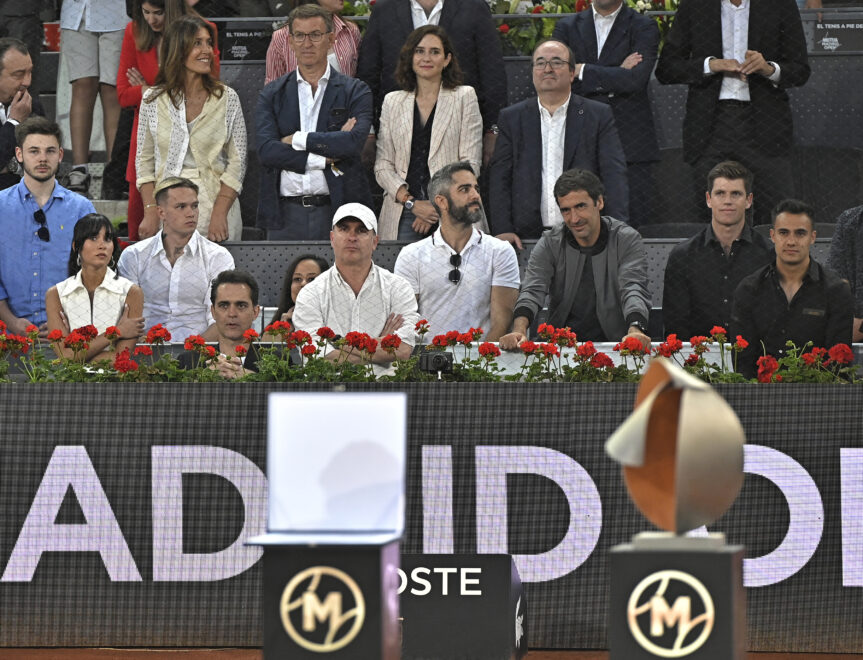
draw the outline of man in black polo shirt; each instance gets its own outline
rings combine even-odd
[[[808,251],[816,238],[812,206],[797,200],[782,200],[773,211],[773,224],[770,234],[775,246],[776,260],[743,279],[735,292],[731,327],[732,335],[741,335],[750,345],[739,355],[738,370],[748,377],[755,377],[757,358],[764,353],[779,358],[784,355],[788,339],[800,348],[810,341],[817,347],[829,348],[840,343],[850,344],[854,302],[848,283],[812,259]]]
[[[773,260],[774,250],[768,239],[752,230],[745,218],[746,211],[752,204],[753,175],[746,167],[736,161],[723,161],[712,168],[707,177],[706,202],[712,213],[712,222],[691,238],[677,245],[669,255],[664,276],[663,317],[666,334],[676,333],[683,342],[696,335],[709,335],[711,328],[718,325],[728,329],[731,316],[733,293],[743,278]]]

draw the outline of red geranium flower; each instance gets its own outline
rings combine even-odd
[[[115,370],[121,373],[126,373],[130,371],[134,371],[138,369],[138,364],[131,360],[128,348],[116,354],[113,366]]]
[[[329,340],[335,338],[335,333],[330,327],[324,326],[319,328],[316,332],[317,336],[325,340]]]
[[[542,13],[544,12],[543,7],[542,5],[539,5],[535,6],[531,13],[535,14]]]
[[[771,382],[775,373],[778,369],[778,361],[773,356],[767,355],[758,358],[757,363],[758,368],[757,377],[758,382],[765,383]],[[777,377],[777,383],[782,377]]]
[[[471,327],[468,332],[472,337],[473,341],[481,341],[484,331],[481,327],[475,328]]]
[[[188,351],[196,350],[199,347],[203,347],[206,343],[205,339],[201,336],[197,335],[191,335],[186,338],[184,345],[184,349]]]
[[[500,356],[501,354],[500,348],[495,344],[490,342],[485,342],[480,344],[478,348],[479,355],[487,359],[491,359]]]
[[[418,334],[423,335],[429,332],[429,325],[427,319],[420,319],[415,325],[415,332]]]
[[[727,333],[726,329],[722,327],[717,325],[711,329],[710,334],[713,337],[718,341],[725,341]]]
[[[510,28],[510,26],[504,23],[498,27],[499,32],[503,34],[505,34],[509,32]]]
[[[60,341],[63,337],[62,330],[56,329],[48,333],[47,338],[49,341],[54,342]],[[5,327],[1,330],[5,331]]]
[[[462,333],[458,335],[457,341],[464,346],[469,347],[473,342],[473,335],[469,333]]]
[[[104,335],[110,341],[116,341],[121,338],[121,334],[119,330],[116,326],[110,326],[106,328]]]
[[[259,338],[259,334],[254,328],[249,328],[243,333],[243,337],[246,341],[250,342],[255,340]]]
[[[699,362],[700,357],[698,353],[693,353],[683,362],[687,366],[694,366]]]
[[[548,357],[559,356],[560,354],[559,349],[556,344],[542,343],[539,347],[544,356]]]
[[[309,356],[313,355],[317,352],[317,348],[313,345],[309,344],[303,346],[301,350],[302,355]]]
[[[143,345],[141,346],[136,346],[133,352],[134,356],[135,355],[153,356],[153,349],[149,346]]]
[[[585,359],[589,359],[596,355],[597,351],[592,341],[586,341],[576,349],[576,353],[580,358]]]
[[[38,333],[38,327],[33,324],[28,324],[25,328],[25,334],[29,334]],[[93,327],[91,326],[86,326],[89,327]]]
[[[394,352],[395,350],[399,348],[402,342],[401,338],[396,334],[390,334],[383,337],[380,342],[381,348],[390,353]]]
[[[749,346],[749,342],[740,335],[736,335],[736,341],[733,347],[737,350],[744,350]]]
[[[676,334],[670,334],[666,339],[666,341],[662,343],[655,349],[655,353],[664,357],[669,358],[682,349],[683,343],[678,339]]]
[[[90,347],[85,336],[78,330],[74,330],[64,339],[64,343],[67,348],[71,348],[76,351],[86,350]]]
[[[85,337],[88,341],[93,339],[98,335],[98,331],[96,327],[91,324],[88,324],[77,329],[78,332]]]
[[[171,341],[171,335],[169,331],[160,324],[153,325],[147,333],[146,338],[147,343],[152,344],[162,344]]]
[[[243,357],[247,355],[248,351],[247,347],[243,345],[237,345],[234,350],[237,357]]]
[[[555,331],[555,327],[547,323],[543,323],[538,326],[537,332],[540,337],[547,341],[551,340],[554,335]]]
[[[432,342],[432,346],[446,347],[448,344],[446,336],[442,334],[433,337]]]
[[[0,321],[0,334],[5,334],[7,329],[7,325],[1,319]]]
[[[614,367],[614,362],[606,353],[598,352],[591,358],[590,365],[597,369],[610,369]]]
[[[577,335],[568,327],[563,328],[557,328],[553,334],[552,341],[558,345],[563,347],[567,347],[571,348],[575,346],[577,341]]]
[[[828,363],[845,364],[853,363],[854,355],[852,349],[847,344],[839,343],[828,350],[829,359]]]
[[[538,347],[537,344],[532,341],[524,341],[520,346],[520,348],[525,355],[529,355],[535,353]]]
[[[216,356],[216,350],[214,346],[204,346],[202,349],[204,354],[206,358],[211,359]]]
[[[643,355],[645,351],[641,341],[636,338],[631,336],[627,336],[620,342],[613,347],[613,350],[621,352],[624,355]]]

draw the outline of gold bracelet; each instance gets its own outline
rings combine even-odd
[[[152,208],[158,206],[156,203],[147,203],[149,204],[144,204],[144,208],[147,209]]]

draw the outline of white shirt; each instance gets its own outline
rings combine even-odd
[[[234,260],[228,250],[195,232],[172,267],[167,258],[161,232],[155,236],[132,245],[123,251],[118,264],[120,274],[142,287],[144,299],[143,312],[147,328],[161,322],[171,333],[173,342],[182,342],[190,335],[203,333],[214,321],[210,311],[210,283],[221,271],[234,269]]]
[[[296,71],[297,79],[301,129],[293,134],[292,145],[294,150],[305,151],[308,133],[317,131],[317,124],[322,102],[331,73],[330,64],[317,83],[317,90],[313,93],[311,84],[304,80],[298,67]],[[330,194],[323,172],[326,166],[326,157],[309,153],[307,161],[306,170],[304,174],[282,170],[280,182],[280,196],[292,197],[313,194],[320,195]]]
[[[428,25],[439,25],[441,12],[444,4],[444,0],[439,0],[427,16],[424,8],[415,0],[410,0],[412,19],[414,29]]]
[[[62,4],[60,22],[61,29],[78,30],[83,18],[84,28],[91,32],[106,32],[124,30],[130,20],[126,12],[125,2],[121,0],[65,0]]]
[[[554,184],[563,172],[564,143],[568,108],[571,97],[551,115],[542,105],[538,98],[541,123],[542,149],[542,185],[540,210],[543,227],[551,227],[564,222],[553,193]]]
[[[597,55],[601,54],[604,45],[616,19],[622,8],[622,3],[617,10],[606,16],[601,14],[592,7],[597,43]]]
[[[108,327],[115,325],[122,315],[128,292],[133,285],[131,281],[122,277],[115,278],[115,272],[108,268],[102,282],[94,291],[92,303],[88,292],[82,281],[81,271],[57,285],[57,292],[70,329],[73,330],[92,323],[101,335]]]
[[[405,279],[373,264],[358,296],[343,279],[336,266],[330,268],[301,290],[297,298],[293,316],[293,323],[297,329],[306,331],[313,335],[321,327],[329,327],[337,334],[343,336],[352,331],[364,332],[373,337],[379,336],[390,313],[402,314],[404,320],[403,325],[396,332],[404,343],[415,345],[415,325],[419,319],[415,295],[410,285]]]
[[[496,286],[518,289],[520,284],[518,260],[515,251],[509,243],[474,229],[473,234],[461,253],[461,280],[455,285],[447,277],[453,269],[449,258],[456,252],[444,240],[439,227],[433,235],[404,247],[398,255],[394,269],[395,274],[404,277],[410,284],[419,300],[420,315],[429,322],[430,337],[453,330],[466,333],[471,327],[480,327],[487,333],[491,326],[491,287]]]
[[[721,0],[721,24],[724,59],[733,59],[743,63],[748,46],[748,31],[750,8],[750,0],[741,0],[740,5],[736,6],[729,0]],[[748,83],[734,76],[723,75],[719,96],[719,100],[734,100],[747,102],[751,101]],[[770,62],[775,68],[774,73],[767,78],[775,84],[780,80],[780,68],[775,62]],[[714,58],[709,57],[704,60],[704,75],[713,75],[709,67],[709,61]]]

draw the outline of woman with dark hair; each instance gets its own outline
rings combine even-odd
[[[129,236],[132,240],[138,240],[138,227],[144,216],[143,202],[136,186],[135,160],[137,149],[137,131],[139,119],[139,108],[143,94],[155,83],[159,68],[158,53],[165,27],[184,15],[197,15],[186,0],[135,0],[131,21],[126,27],[121,51],[117,85],[117,92],[121,106],[125,108],[135,108],[126,171],[126,179],[129,183],[129,195],[127,219]],[[212,73],[215,78],[219,77],[219,51],[214,42],[214,55],[212,63]]]
[[[381,111],[375,167],[376,180],[385,192],[379,222],[379,238],[386,240],[419,240],[433,230],[439,217],[427,195],[427,186],[432,174],[445,165],[458,161],[469,161],[478,177],[482,154],[482,121],[475,91],[471,86],[461,86],[462,75],[450,40],[443,28],[435,25],[427,25],[412,31],[401,50],[394,78],[403,89],[386,94]]]
[[[158,233],[159,223],[154,195],[155,184],[169,177],[188,178],[198,185],[199,212],[197,230],[212,241],[241,240],[242,222],[238,199],[246,169],[247,136],[239,98],[236,92],[213,77],[215,31],[210,24],[198,16],[185,15],[166,26],[160,49],[161,66],[155,84],[143,94],[137,137],[138,148],[136,161],[137,185],[144,203],[144,217],[138,231],[141,239]]]
[[[355,23],[343,19],[340,15],[344,6],[343,0],[304,0],[296,4],[317,4],[332,14],[335,40],[327,57],[331,67],[347,76],[355,77],[358,55],[358,49],[361,37],[359,29]],[[266,55],[265,85],[297,68],[296,56],[290,46],[289,27],[285,25],[273,33]]]
[[[329,268],[328,262],[321,257],[311,254],[305,254],[299,256],[291,262],[286,272],[280,297],[278,308],[269,323],[277,321],[291,321],[297,296],[300,290]]]
[[[75,225],[68,266],[69,278],[50,288],[45,295],[48,331],[59,330],[66,336],[73,330],[89,325],[94,326],[99,334],[90,341],[84,361],[112,359],[115,351],[132,348],[144,329],[143,308],[143,295],[140,288],[129,280],[121,277],[112,269],[120,252],[113,225],[103,214],[91,213],[80,219]],[[103,334],[111,325],[119,329],[120,339],[114,344]],[[73,357],[74,351],[61,344],[58,350],[66,357]]]

